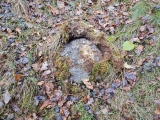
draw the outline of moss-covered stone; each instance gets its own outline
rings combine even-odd
[[[93,68],[91,69],[90,73],[90,80],[96,80],[97,76],[100,78],[103,78],[107,76],[109,72],[109,67],[113,67],[116,68],[117,71],[120,71],[123,67],[123,57],[120,52],[116,45],[113,44],[113,41],[110,41],[105,33],[98,30],[88,23],[83,21],[70,21],[70,23],[65,23],[61,26],[60,37],[61,46],[63,46],[70,42],[71,41],[78,38],[85,38],[90,41],[97,46],[97,47],[101,52],[103,57],[101,62],[96,62],[92,64],[94,66],[88,66]],[[70,75],[69,71],[71,63],[69,63],[69,59],[63,57],[59,55],[56,57],[56,61],[55,59],[54,64],[57,69],[55,73],[56,80],[62,80],[67,79]],[[60,51],[59,49],[58,54],[60,54],[61,50]]]

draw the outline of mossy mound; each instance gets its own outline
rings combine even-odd
[[[78,22],[73,22],[67,23],[61,26],[61,30],[59,34],[60,38],[61,48],[58,52],[58,61],[58,63],[56,59],[53,64],[57,67],[57,71],[55,72],[55,76],[57,80],[61,80],[68,79],[71,74],[70,74],[69,70],[72,65],[72,64],[69,59],[67,61],[65,57],[65,61],[62,56],[59,56],[61,52],[63,49],[63,47],[72,41],[76,40],[74,39],[79,39],[84,38],[88,40],[94,44],[99,49],[102,54],[102,58],[100,61],[90,64],[88,64],[88,68],[90,68],[86,71],[88,72],[90,76],[90,80],[96,80],[98,75],[99,76],[101,76],[97,78],[103,78],[108,75],[110,68],[110,67],[114,67],[118,72],[121,71],[121,70],[123,66],[123,59],[117,46],[115,46],[112,42],[108,41],[107,40],[107,35],[104,33],[98,30],[97,30],[91,25],[83,21],[76,21]],[[87,67],[85,66],[84,70],[86,70]]]

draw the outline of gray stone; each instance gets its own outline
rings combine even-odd
[[[69,58],[70,62],[71,62],[69,71],[71,74],[70,80],[76,82],[81,82],[82,79],[88,79],[89,77],[89,73],[93,65],[93,63],[98,62],[101,60],[102,60],[102,55],[101,51],[97,48],[97,46],[88,40],[83,38],[79,39],[77,39],[70,42],[66,45],[61,53],[61,56]]]

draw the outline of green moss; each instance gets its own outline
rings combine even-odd
[[[67,25],[65,23],[63,26],[62,24],[61,30],[61,34],[62,42],[66,44],[68,42],[69,38],[69,34],[67,33],[68,31],[66,29]]]
[[[72,85],[70,88],[72,94],[79,93],[81,91],[79,87],[75,85]]]
[[[63,58],[58,55],[56,58],[55,63],[54,61],[55,66],[57,69],[55,73],[56,80],[64,80],[68,78],[70,74],[69,73],[69,60],[67,58]]]
[[[109,65],[108,61],[102,61],[104,62],[96,63],[95,63],[91,71],[90,75],[90,79],[91,81],[95,81],[97,76],[100,76],[102,78],[106,77],[109,71]]]
[[[79,111],[81,113],[80,120],[92,120],[93,119],[93,115],[88,113],[84,108],[84,103],[80,102],[76,104],[71,107],[71,113],[73,117],[73,115],[76,116]]]
[[[117,39],[116,38],[115,36],[106,36],[106,41],[113,42]]]

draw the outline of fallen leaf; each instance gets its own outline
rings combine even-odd
[[[12,31],[10,28],[7,28],[7,31],[10,35]]]
[[[153,27],[147,26],[149,27],[147,27],[149,31],[148,34],[151,34],[155,32],[153,31],[155,31]]]
[[[131,80],[136,81],[136,74],[134,72],[128,73],[130,72],[125,72],[124,75],[127,80]]]
[[[101,14],[101,15],[105,14],[104,11],[100,10],[96,10],[95,9],[94,14]]]
[[[80,15],[84,12],[82,11],[84,10],[81,9],[77,10],[76,14],[79,15]]]
[[[4,85],[6,83],[4,81],[0,81],[0,87]]]
[[[39,81],[41,82],[38,82],[39,87],[40,86],[44,85],[45,82],[43,81]]]
[[[55,96],[56,94],[56,97],[60,98],[63,94],[61,90],[55,90],[54,93]]]
[[[33,69],[37,72],[38,72],[40,68],[39,67],[39,63],[34,63],[36,64],[32,64]]]
[[[43,76],[49,75],[51,72],[50,70],[46,70],[48,71],[44,71],[42,75]]]
[[[133,38],[130,40],[132,43],[136,42],[141,43],[140,39],[137,37],[138,38]]]
[[[43,64],[42,62],[42,68],[41,66],[40,71],[43,71],[48,69],[48,64],[46,60]]]
[[[138,66],[141,66],[144,62],[146,59],[140,59],[137,63]]]
[[[160,106],[160,100],[154,100],[154,102]]]
[[[138,45],[135,51],[138,56],[139,56],[144,49],[144,46],[140,45]]]
[[[20,36],[21,33],[21,29],[20,28],[16,28],[16,33],[17,31]]]
[[[83,100],[85,104],[89,101],[88,100],[87,96],[84,96]]]
[[[122,13],[124,16],[128,16],[130,14],[128,12],[124,12]]]
[[[124,64],[124,68],[131,69],[134,67],[132,65],[128,65],[126,61]]]
[[[155,78],[160,81],[160,76],[159,76],[157,77]]]
[[[39,51],[38,53],[38,57],[41,57],[42,53],[42,51]]]
[[[47,82],[46,84],[45,82],[45,86],[44,84],[46,92],[48,96],[48,97],[52,97],[53,95],[52,94],[54,87],[53,83],[51,82]]]
[[[131,42],[129,41],[125,41],[123,44],[123,50],[129,51],[134,49],[135,45]]]
[[[125,92],[130,91],[131,90],[131,86],[126,86],[122,88]]]
[[[65,3],[61,1],[57,0],[57,4],[60,9],[64,8],[65,7]]]
[[[89,105],[93,104],[94,100],[93,98],[90,98],[87,103],[87,105]]]
[[[146,30],[146,26],[145,25],[140,27],[140,31],[143,32]]]
[[[58,102],[58,106],[61,107],[62,107],[67,100],[67,97],[65,96],[61,97],[60,95],[59,98],[57,97]]]
[[[88,89],[93,89],[93,85],[89,82],[89,79],[82,79],[83,83],[85,84]]]
[[[42,110],[47,107],[53,104],[51,101],[52,100],[45,100],[42,105],[41,104],[40,110]]]
[[[160,115],[160,109],[158,108],[156,108],[155,112],[154,110],[155,114]]]
[[[19,81],[20,81],[23,76],[24,78],[24,75],[22,74],[17,74],[14,76],[14,80],[18,82]]]
[[[3,99],[5,104],[6,104],[10,101],[11,97],[9,92],[8,91],[7,89],[3,95]]]

